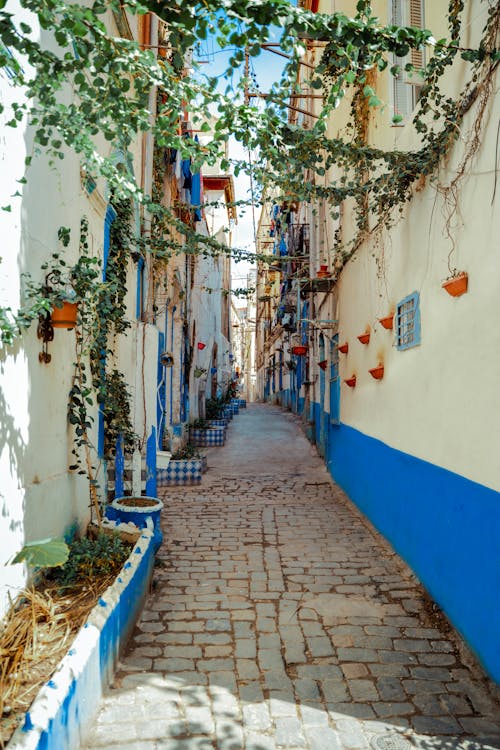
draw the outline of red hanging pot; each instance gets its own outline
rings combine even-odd
[[[370,338],[370,332],[366,332],[356,337],[360,342],[361,343],[365,345],[369,344]]]
[[[328,362],[327,360],[323,360],[319,362],[318,361],[318,365],[322,370],[326,370]]]
[[[345,379],[344,381],[348,387],[354,388],[356,385],[356,379],[357,381],[356,375],[354,375],[350,377],[352,378]]]
[[[374,379],[379,380],[383,379],[384,375],[384,365],[378,365],[378,366],[369,370],[369,372],[372,376]]]
[[[198,342],[197,346],[198,350],[203,350],[206,346],[206,344],[202,342]]]
[[[384,328],[388,330],[392,330],[393,328],[393,324],[394,314],[390,315],[379,319],[379,321]]]
[[[328,278],[330,277],[330,273],[327,265],[320,265],[320,269],[317,273],[317,277],[320,278]]]
[[[348,342],[343,343],[345,344],[339,345],[337,347],[338,351],[344,354],[347,354],[348,352],[349,346]]]
[[[452,296],[458,297],[467,292],[468,286],[468,276],[467,272],[462,272],[457,275],[453,277],[442,282],[442,287]]]
[[[54,307],[51,314],[51,320],[53,328],[62,328],[71,329],[75,327],[76,323],[77,312],[78,304],[64,301],[62,307]]]
[[[299,356],[303,356],[307,354],[308,348],[307,346],[303,345],[297,345],[292,347],[292,354]]]

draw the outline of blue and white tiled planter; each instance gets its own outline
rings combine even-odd
[[[23,725],[18,728],[7,745],[8,750],[74,750],[84,743],[100,707],[104,689],[111,680],[120,651],[124,648],[140,611],[149,586],[154,560],[154,538],[151,529],[144,529],[135,544],[132,552],[114,583],[105,591],[92,611],[85,625],[80,629],[67,654],[61,661],[49,681],[42,687],[25,716]]]
[[[168,467],[157,471],[157,484],[160,486],[172,486],[195,485],[201,483],[202,475],[207,470],[207,458],[204,456],[198,459],[190,459],[170,460]]]
[[[218,418],[216,419],[212,419],[208,420],[210,427],[227,427],[229,419],[225,418]]]
[[[247,407],[247,403],[245,399],[238,399],[239,404],[239,408],[245,408]]]
[[[189,435],[189,440],[190,444],[196,447],[206,447],[223,446],[225,442],[226,431],[224,427],[215,427],[213,428],[190,428]]]

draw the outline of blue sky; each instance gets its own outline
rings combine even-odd
[[[273,83],[279,80],[286,60],[267,50],[262,50],[260,55],[250,59],[250,70],[253,80],[258,86],[260,92],[264,93],[268,91]],[[227,68],[229,58],[234,50],[230,48],[221,50],[212,39],[200,46],[200,55],[195,54],[195,59],[202,60],[208,60],[207,73],[212,76],[221,76],[220,86],[223,91],[230,81],[221,77]],[[250,206],[238,210],[238,224],[233,235],[233,246],[245,249],[251,252],[255,251],[253,223],[258,224],[260,210],[257,205],[253,213]],[[233,262],[233,288],[245,286],[247,273],[252,267],[250,263],[244,261],[239,263]],[[248,199],[251,194],[249,177],[241,174],[235,178],[236,200]],[[230,143],[230,156],[237,159],[246,158],[247,154],[241,144],[232,139]],[[282,31],[277,27],[271,31],[270,42],[278,42]],[[236,86],[243,73],[243,68],[233,74],[233,82]]]

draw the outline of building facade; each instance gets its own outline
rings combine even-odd
[[[273,252],[276,260],[259,268],[257,347],[259,396],[302,413],[309,436],[325,459],[332,476],[405,559],[495,679],[500,681],[499,593],[500,476],[496,416],[500,411],[497,383],[500,375],[496,321],[499,313],[498,270],[499,198],[492,166],[497,161],[498,73],[493,68],[483,96],[470,95],[457,138],[432,173],[413,180],[410,198],[390,225],[378,225],[367,208],[365,234],[357,243],[356,209],[349,198],[332,210],[326,202],[292,203],[270,196],[260,222],[259,237],[262,252]],[[418,151],[422,137],[412,122],[423,82],[401,73],[395,78],[386,71],[376,74],[370,88],[383,105],[372,108],[365,123],[365,142],[371,147],[401,152],[402,169],[406,154]],[[373,12],[381,22],[429,27],[436,39],[447,36],[447,2],[372,2]],[[490,10],[488,5],[470,0],[463,10],[460,48],[477,48]],[[471,71],[458,59],[447,72],[442,86],[446,96],[457,97]],[[342,106],[329,117],[328,134],[332,139],[342,134],[348,119]],[[461,291],[447,291],[442,282],[464,271],[469,285]],[[313,116],[319,106],[305,85],[302,98],[294,102]],[[305,178],[327,187],[341,172],[334,164],[322,178],[305,173]],[[335,3],[335,9],[354,16],[356,3]],[[339,248],[350,244],[356,250],[339,265]],[[426,47],[412,63],[422,65],[433,50]],[[319,53],[311,45],[306,60],[315,66]],[[332,12],[330,2],[319,2],[319,11]],[[299,115],[307,128],[308,114]]]
[[[56,166],[41,154],[33,159],[18,197],[11,199],[25,173],[25,158],[32,155],[33,139],[29,126],[13,129],[2,127],[1,160],[2,207],[11,204],[10,210],[0,212],[0,221],[5,250],[1,260],[0,301],[4,316],[20,309],[31,287],[37,288],[45,306],[22,335],[0,347],[1,442],[0,447],[1,502],[0,617],[28,578],[24,564],[11,565],[12,558],[28,542],[81,533],[107,498],[137,489],[144,494],[156,495],[156,461],[159,450],[169,450],[187,438],[187,424],[203,413],[204,399],[228,384],[231,366],[230,288],[230,225],[234,220],[232,177],[226,174],[202,175],[183,154],[157,144],[150,133],[138,134],[126,151],[96,135],[96,147],[147,195],[152,194],[201,237],[216,237],[228,250],[217,258],[182,251],[182,233],[169,227],[170,238],[177,231],[177,251],[169,255],[157,251],[166,235],[139,201],[115,199],[105,178],[90,175],[81,159],[68,149]],[[131,39],[163,56],[168,53],[163,25],[153,14],[138,16],[109,10],[103,20],[112,35]],[[50,296],[58,288],[67,289],[80,305],[78,322],[56,327]],[[0,100],[5,124],[17,95],[4,69],[0,76]],[[37,20],[18,7],[19,19],[31,23],[34,34],[49,51],[57,47],[49,33],[36,26]],[[187,110],[178,112],[179,126],[186,138],[195,138]],[[149,108],[152,119],[166,94],[158,89],[150,91]],[[87,288],[87,314],[75,290],[82,290],[90,268],[92,283]],[[203,207],[203,201],[217,199],[221,208]],[[129,469],[135,474],[131,487],[126,483]]]

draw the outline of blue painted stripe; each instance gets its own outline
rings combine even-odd
[[[114,497],[122,497],[124,494],[124,445],[123,436],[121,433],[118,438],[116,446],[115,465],[115,486]]]
[[[110,249],[110,237],[111,225],[117,216],[115,209],[109,203],[105,212],[104,226],[103,251],[102,280],[106,281],[106,273],[107,265]],[[104,415],[101,408],[99,408],[98,419],[98,455],[101,459],[104,455]],[[104,351],[101,366],[102,372],[104,376],[106,364],[106,355]]]
[[[144,285],[145,263],[144,259],[140,257],[137,263],[136,292],[136,319],[141,320],[143,312],[144,302]]]
[[[146,465],[147,469],[146,484],[146,495],[150,497],[156,497],[157,490],[156,471],[157,444],[156,437],[156,430],[154,426],[152,426],[150,435],[147,441],[146,448]]]
[[[404,558],[468,643],[492,678],[500,682],[500,556],[499,552],[500,524],[500,494],[457,474],[395,449],[349,426],[343,424],[329,428],[328,467],[335,480]]]

